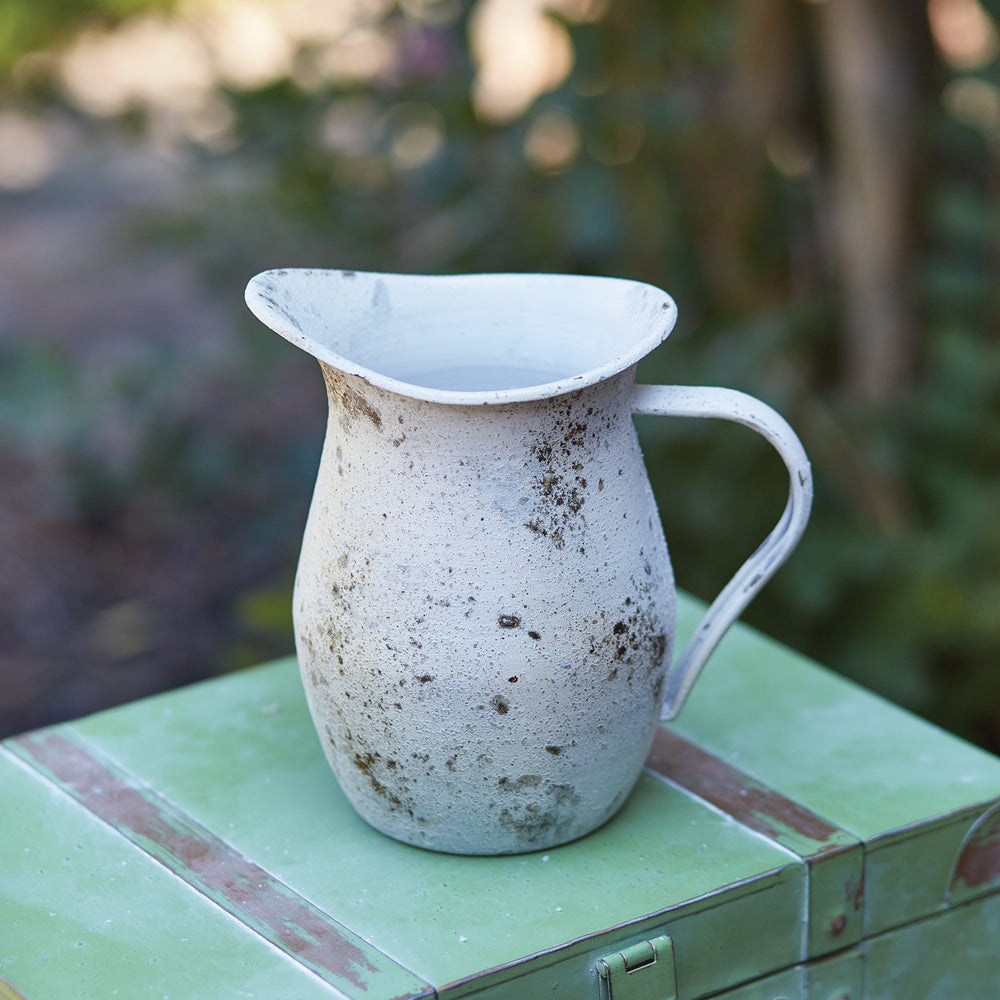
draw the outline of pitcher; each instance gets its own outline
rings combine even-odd
[[[746,394],[719,388],[633,385],[637,362],[669,335],[677,309],[664,291],[628,280],[557,275],[479,275],[434,277],[299,269],[267,271],[250,280],[248,306],[264,324],[319,359],[330,401],[326,437],[292,597],[297,651],[311,712],[327,759],[355,810],[378,830],[408,843],[446,852],[498,855],[547,848],[590,832],[619,810],[637,779],[659,721],[675,716],[702,666],[727,628],[795,546],[808,520],[812,487],[808,460],[795,434],[773,410]],[[754,428],[778,450],[790,471],[790,499],[779,525],[713,603],[686,649],[674,663],[675,589],[668,553],[631,417],[635,414],[725,418]]]

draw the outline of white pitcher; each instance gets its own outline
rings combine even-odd
[[[330,398],[327,433],[300,556],[293,601],[297,651],[309,704],[325,753],[348,799],[364,819],[384,833],[411,844],[456,853],[501,854],[548,848],[590,832],[620,809],[637,779],[659,721],[673,717],[722,634],[796,545],[809,516],[812,488],[808,458],[786,421],[754,397],[722,388],[634,385],[635,364],[671,332],[677,308],[664,291],[628,280],[558,275],[478,275],[435,277],[297,269],[268,271],[250,280],[246,301],[260,321],[319,360]],[[687,648],[674,663],[675,591],[668,553],[631,417],[635,414],[726,418],[757,430],[778,450],[790,471],[790,499],[781,521],[710,608]]]

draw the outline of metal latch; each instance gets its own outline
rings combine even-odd
[[[669,936],[663,935],[600,958],[597,963],[597,969],[600,980],[602,1000],[677,1000],[676,975],[672,942]]]

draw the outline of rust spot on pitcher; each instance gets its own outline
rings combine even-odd
[[[501,826],[516,833],[525,843],[532,844],[546,842],[561,835],[560,831],[572,826],[574,807],[580,803],[580,796],[573,785],[553,782],[543,783],[541,776],[528,774],[515,778],[500,778],[498,782],[499,791],[510,793],[509,802],[500,810],[499,819]]]
[[[321,361],[320,363],[331,404],[337,407],[343,420],[346,421],[345,429],[349,428],[350,424],[354,418],[362,417],[368,419],[381,433],[382,427],[381,413],[352,385],[347,376]]]
[[[589,427],[588,419],[593,416],[592,406],[585,417],[570,402],[554,421],[552,433],[537,439],[530,445],[528,463],[532,476],[532,487],[535,497],[531,518],[524,525],[535,534],[547,538],[558,550],[565,547],[567,535],[585,529],[586,520],[582,512],[587,500],[588,480],[584,474],[586,467],[585,461],[596,446],[597,433]]]
[[[602,614],[605,622],[611,619],[613,624],[590,636],[589,654],[612,666],[605,679],[610,682],[619,677],[619,667],[627,668],[625,673],[631,685],[638,669],[642,671],[639,675],[641,679],[651,678],[656,670],[662,667],[668,643],[666,632],[653,606],[643,607],[626,597],[625,607],[609,615]],[[628,617],[617,617],[624,611]]]
[[[392,805],[397,806],[401,804],[400,799],[389,790],[386,785],[375,776],[375,769],[381,759],[381,754],[367,752],[363,754],[355,753],[353,760],[354,765],[366,778],[374,791],[388,800]],[[396,767],[395,761],[392,762],[392,769]]]

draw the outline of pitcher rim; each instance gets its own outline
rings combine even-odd
[[[293,267],[269,269],[254,275],[245,288],[245,302],[256,318],[295,346],[341,372],[357,377],[374,386],[409,398],[455,406],[485,406],[538,401],[566,394],[598,384],[634,366],[667,338],[676,323],[677,307],[672,297],[657,286],[632,279],[607,276],[538,272],[468,272],[449,274],[416,274],[339,269]],[[269,293],[274,289],[264,284],[270,279],[283,278],[289,275],[309,275],[336,276],[348,280],[358,277],[439,284],[459,284],[475,281],[559,281],[567,284],[605,283],[642,289],[659,301],[662,315],[658,323],[650,323],[648,331],[628,348],[603,364],[574,375],[540,384],[502,389],[467,390],[434,388],[390,376],[341,354],[305,333],[296,318],[282,308]]]

